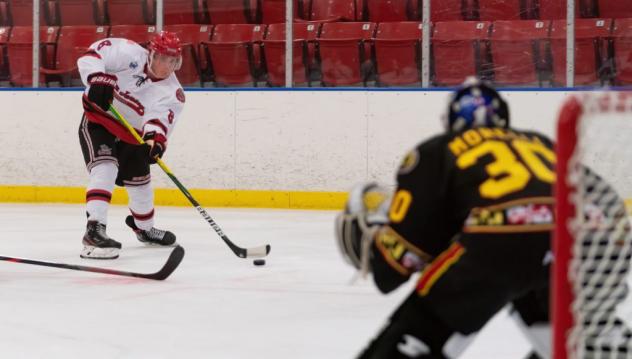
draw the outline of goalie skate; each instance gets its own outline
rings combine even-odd
[[[176,240],[176,236],[172,232],[158,229],[153,227],[149,230],[144,230],[137,227],[134,220],[133,216],[129,215],[125,220],[126,224],[133,230],[137,237],[139,241],[148,245],[165,246],[171,246],[175,245]]]
[[[82,242],[84,247],[80,255],[81,258],[92,259],[115,259],[119,257],[119,252],[121,248],[121,243],[118,242],[107,236],[106,231],[106,225],[103,224],[96,221],[88,221],[85,233]]]

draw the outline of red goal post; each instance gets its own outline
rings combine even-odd
[[[558,118],[556,149],[557,155],[555,195],[556,199],[556,224],[553,247],[555,259],[552,271],[551,316],[553,327],[553,359],[632,358],[632,336],[621,315],[620,304],[627,300],[630,259],[632,255],[632,237],[629,217],[625,207],[625,200],[632,197],[632,92],[609,91],[607,92],[577,93],[565,103]]]

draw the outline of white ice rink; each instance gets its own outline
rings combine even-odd
[[[163,208],[156,210],[157,227],[172,230],[187,252],[180,266],[166,281],[153,281],[0,261],[0,358],[348,358],[353,358],[378,330],[388,316],[409,292],[414,281],[389,296],[380,295],[370,280],[348,285],[354,271],[341,260],[333,239],[334,212],[206,208],[235,244],[246,247],[269,243],[273,247],[264,267],[254,267],[251,260],[237,258],[193,208]],[[0,255],[151,273],[161,268],[169,250],[142,246],[123,222],[128,212],[125,207],[111,207],[107,234],[123,243],[122,257],[113,261],[82,260],[79,255],[85,222],[84,205],[34,205],[2,204],[0,208]],[[530,349],[504,311],[492,320],[464,355],[462,359],[522,359]]]

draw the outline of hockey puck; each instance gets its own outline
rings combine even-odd
[[[266,264],[264,263],[266,263],[264,259],[255,259],[253,262],[254,265],[257,266],[261,266]]]

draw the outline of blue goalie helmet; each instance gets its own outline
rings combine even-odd
[[[461,88],[454,93],[450,101],[447,118],[445,122],[446,128],[448,132],[456,132],[475,127],[500,127],[505,128],[509,127],[509,112],[507,104],[495,89],[489,85],[476,79],[468,79]]]

